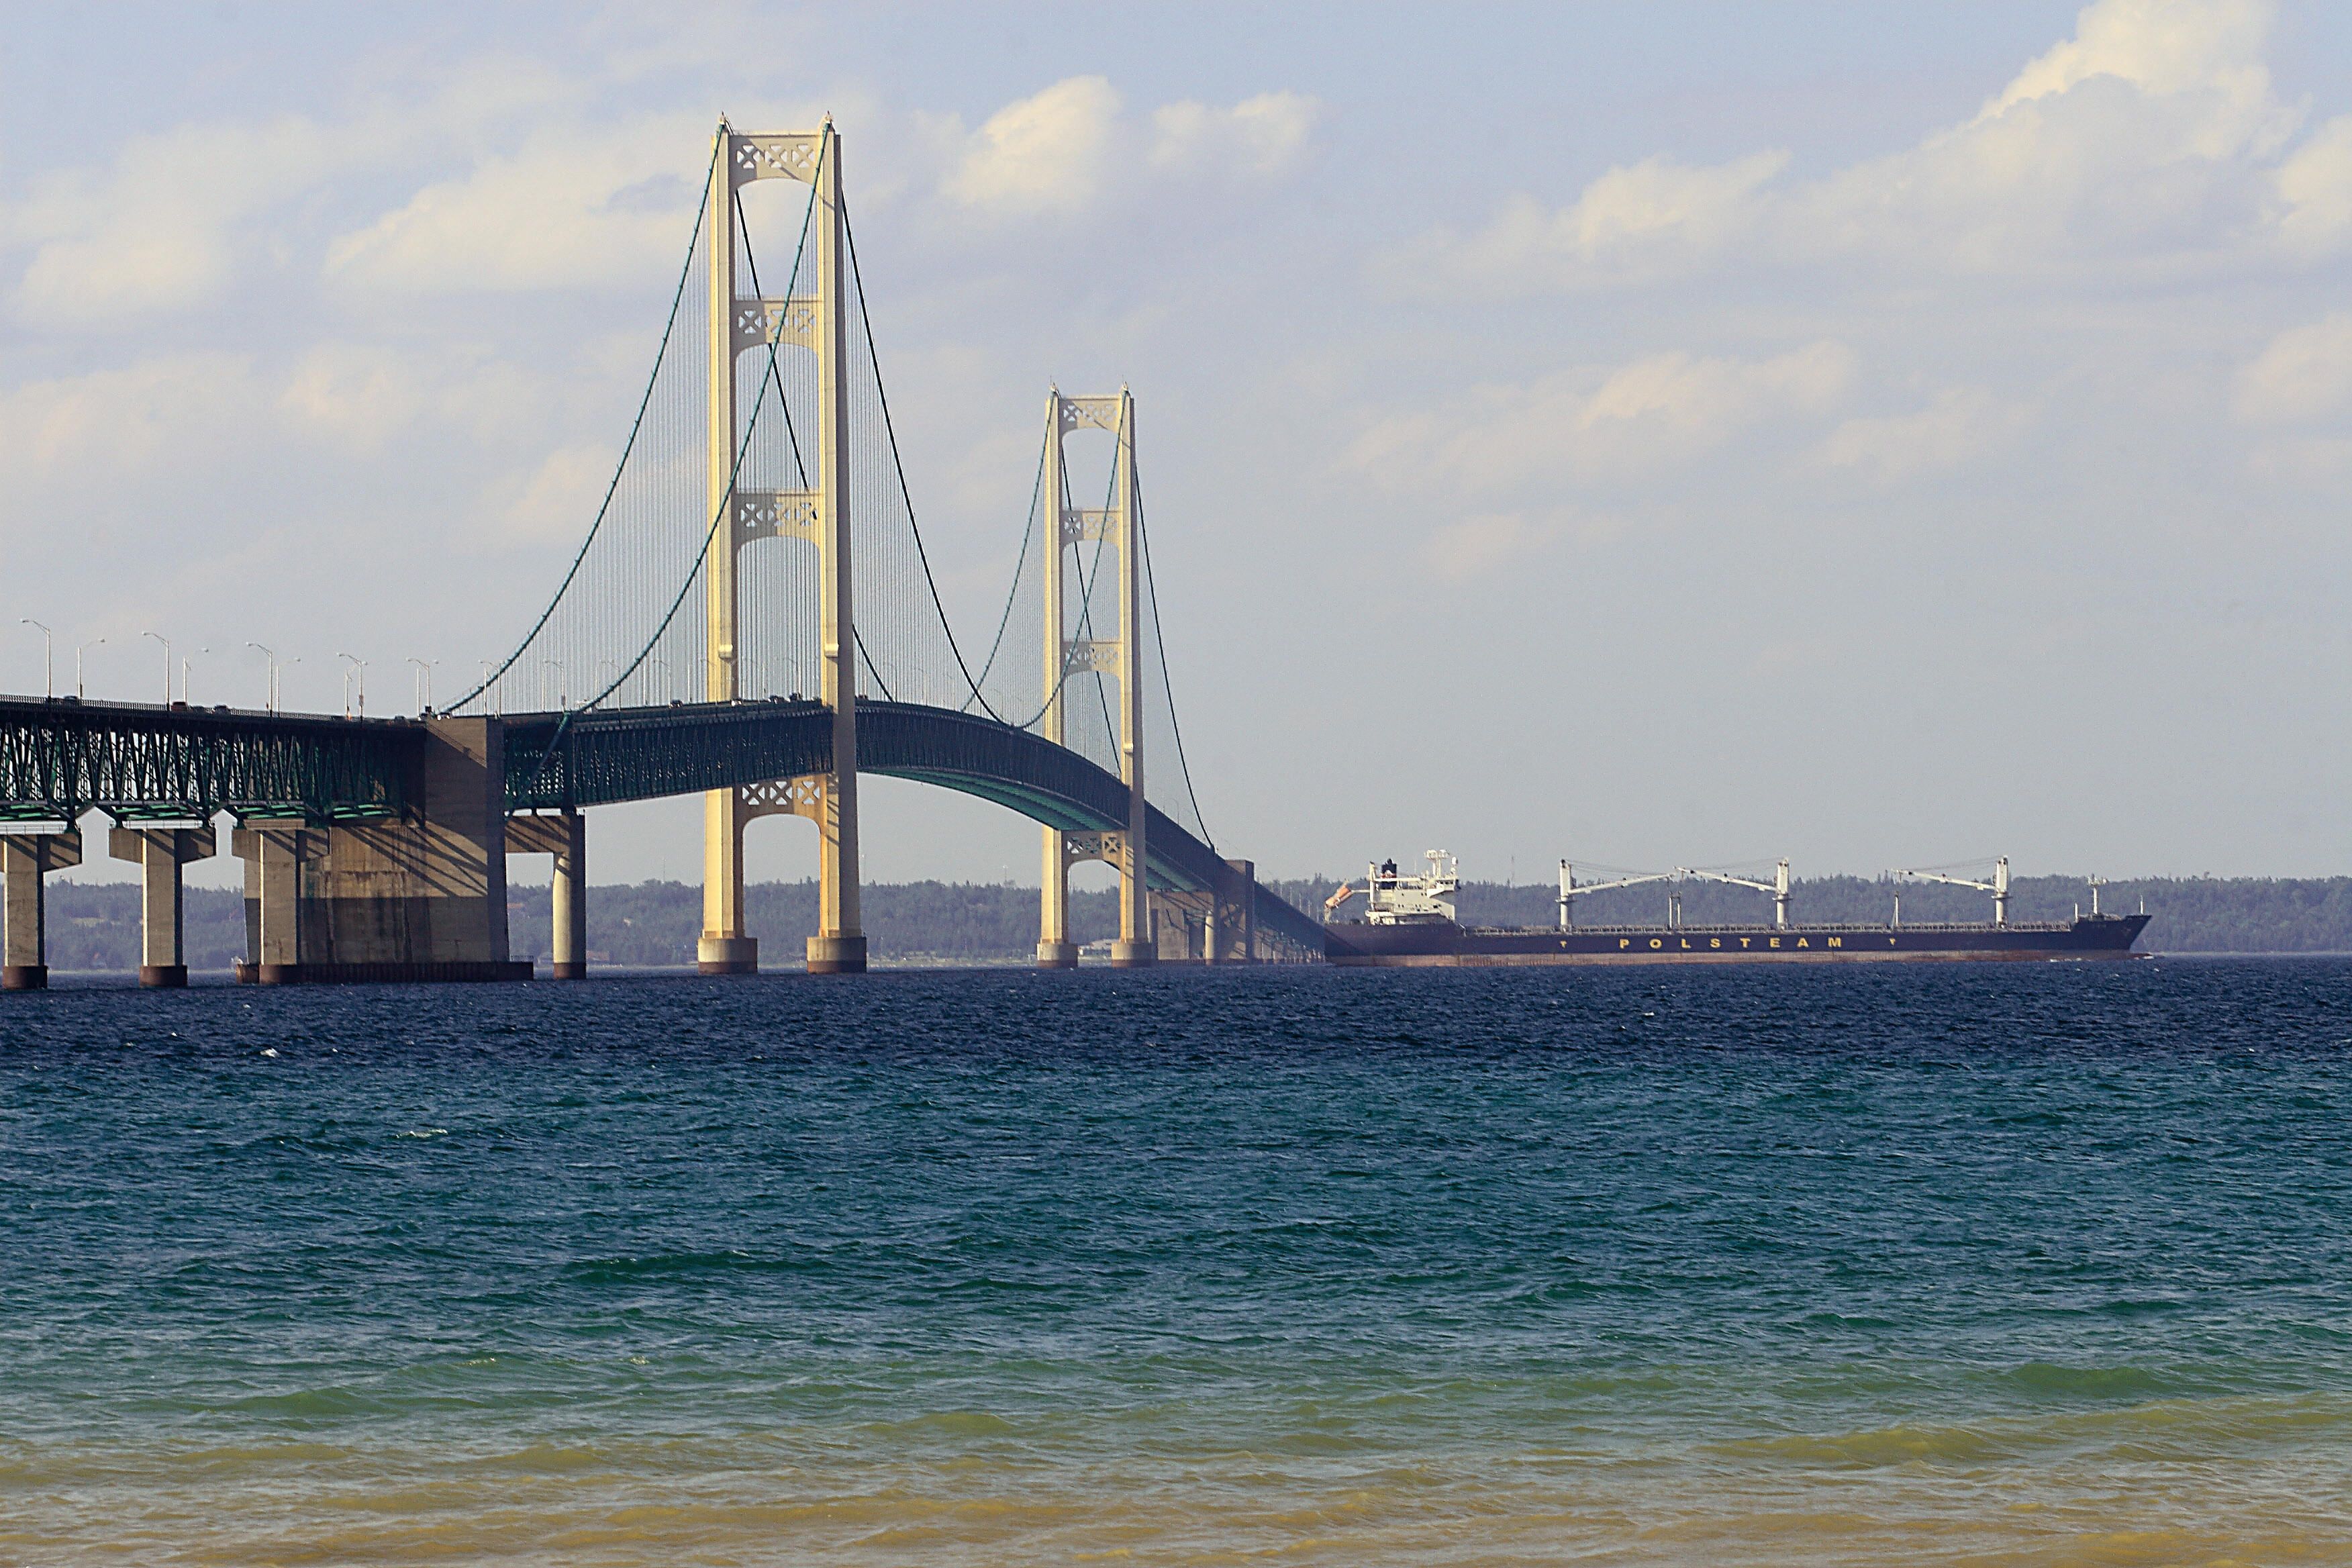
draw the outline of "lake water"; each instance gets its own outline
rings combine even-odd
[[[2352,1562],[2352,963],[2158,960],[2128,964],[1666,971],[948,973],[465,988],[87,990],[0,997],[0,1563],[545,1562],[611,1563],[2135,1563]]]

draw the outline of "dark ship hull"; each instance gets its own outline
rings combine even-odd
[[[1604,927],[1564,931],[1549,928],[1474,928],[1442,921],[1380,924],[1344,921],[1325,926],[1326,959],[1333,964],[1376,966],[1455,966],[1671,963],[2101,960],[2126,959],[2150,916],[2085,916],[2070,922],[1990,924],[1759,926]]]

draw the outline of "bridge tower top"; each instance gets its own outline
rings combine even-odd
[[[740,133],[721,119],[713,160],[727,177],[711,181],[708,215],[709,369],[707,480],[712,527],[707,564],[708,698],[728,703],[741,697],[740,554],[760,540],[781,539],[813,544],[818,552],[820,697],[833,716],[833,771],[814,792],[820,846],[818,931],[808,945],[813,970],[864,969],[858,870],[856,637],[851,552],[845,252],[840,139],[829,116],[815,132]],[[745,351],[764,351],[770,373],[780,347],[813,349],[817,358],[816,483],[803,489],[751,491],[739,483],[745,447],[737,406],[740,359]],[[810,184],[815,274],[814,292],[746,298],[737,294],[736,248],[741,185],[773,177]],[[761,811],[740,788],[712,791],[706,800],[705,922],[698,959],[709,973],[755,968],[757,945],[745,928],[742,836],[748,819]]]
[[[1069,395],[1049,387],[1042,487],[1048,526],[1044,560],[1045,648],[1043,734],[1056,743],[1067,743],[1066,697],[1072,677],[1091,672],[1111,675],[1118,693],[1118,745],[1121,777],[1129,795],[1128,826],[1113,842],[1097,837],[1104,858],[1114,859],[1120,872],[1120,931],[1113,950],[1114,963],[1148,963],[1153,952],[1144,869],[1147,818],[1142,697],[1142,574],[1135,457],[1135,401],[1125,384],[1113,395]],[[1089,606],[1079,637],[1069,632],[1069,552],[1091,542],[1113,551],[1116,563],[1116,636],[1096,625]],[[1090,509],[1069,506],[1064,442],[1070,434],[1086,429],[1108,430],[1115,440],[1111,492],[1104,508]],[[1067,943],[1066,867],[1070,858],[1068,835],[1045,830],[1045,888],[1040,961],[1057,964]]]

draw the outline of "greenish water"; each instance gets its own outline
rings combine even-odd
[[[2158,961],[2131,964],[1675,971],[991,973],[292,992],[69,990],[0,998],[0,1562],[1039,1563],[2132,1563],[2352,1561],[2352,963]]]

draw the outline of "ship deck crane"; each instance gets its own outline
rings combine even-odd
[[[1664,872],[1631,874],[1610,881],[1580,885],[1574,881],[1571,862],[1560,861],[1559,923],[1562,930],[1573,929],[1572,900],[1578,896],[1656,882],[1670,883],[1668,929],[1681,928],[1681,883],[1698,879],[1748,888],[1775,895],[1775,926],[1787,927],[1791,895],[1790,863],[1785,858],[1777,864],[1775,879],[1769,883],[1715,870],[1682,868]]]
[[[1895,925],[1900,923],[1900,888],[1905,880],[1909,879],[1955,886],[1990,893],[1994,899],[1994,924],[1999,927],[2007,925],[2010,891],[2010,868],[2006,856],[1996,858],[1990,881],[1975,880],[1932,870],[1898,869],[1892,873],[1895,884]]]
[[[1679,879],[1680,872],[1646,873],[1632,874],[1608,881],[1581,885],[1574,881],[1572,863],[1563,858],[1559,863],[1559,893],[1558,900],[1560,930],[1573,930],[1572,902],[1576,896]],[[1671,898],[1670,924],[1679,925],[1679,897],[1677,893]]]
[[[1790,863],[1784,858],[1777,863],[1774,880],[1769,883],[1717,870],[1685,868],[1677,874],[1690,879],[1747,888],[1772,894],[1774,898],[1774,923],[1777,928],[1787,928],[1791,900]]]

